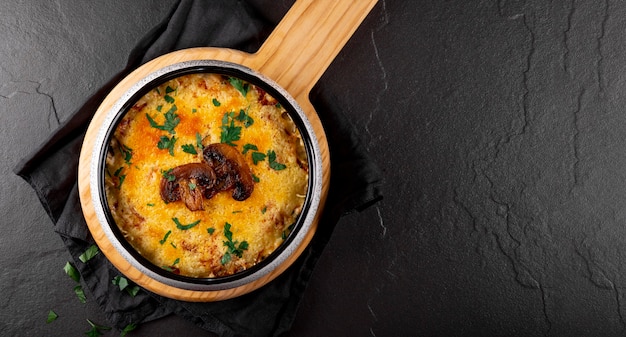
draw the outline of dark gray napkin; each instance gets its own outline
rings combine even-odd
[[[267,0],[236,1],[230,0],[211,1],[193,0],[182,0],[173,7],[167,18],[148,33],[132,51],[125,69],[115,76],[91,97],[35,152],[21,161],[14,171],[32,186],[75,262],[87,287],[113,325],[120,329],[131,323],[137,324],[173,313],[184,317],[202,328],[222,336],[262,336],[279,335],[289,330],[314,267],[340,217],[349,212],[365,208],[380,199],[380,172],[359,143],[358,137],[345,116],[330,104],[333,98],[314,92],[312,100],[321,118],[329,143],[331,164],[331,181],[328,199],[318,230],[311,243],[299,259],[283,274],[267,285],[251,293],[231,300],[209,303],[193,303],[174,300],[143,290],[133,297],[121,291],[110,281],[120,274],[101,253],[85,264],[77,259],[93,242],[81,212],[77,186],[78,157],[87,126],[100,103],[117,82],[141,64],[165,53],[185,48],[201,46],[227,47],[252,52],[259,47],[288,8]]]

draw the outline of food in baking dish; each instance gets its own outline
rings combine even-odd
[[[110,139],[105,168],[105,186],[107,202],[113,218],[120,231],[137,252],[157,266],[180,275],[201,278],[211,278],[231,275],[247,269],[263,260],[282,244],[302,211],[308,185],[308,163],[302,137],[292,119],[278,101],[259,87],[238,78],[212,73],[194,73],[172,79],[151,90],[138,100],[118,123]]]

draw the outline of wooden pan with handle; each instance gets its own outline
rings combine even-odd
[[[318,116],[309,99],[310,91],[373,7],[378,0],[297,0],[293,6],[256,53],[252,54],[230,49],[206,47],[185,49],[161,56],[143,65],[124,78],[106,97],[96,112],[88,128],[80,154],[78,182],[81,205],[88,227],[100,249],[117,269],[134,282],[147,289],[163,296],[186,301],[216,301],[236,297],[257,289],[277,277],[297,259],[313,237],[328,190],[330,178],[330,164],[328,146],[323,128]],[[108,236],[95,206],[99,201],[94,198],[93,174],[95,157],[92,152],[103,144],[98,144],[98,135],[110,112],[129,89],[135,86],[151,74],[172,65],[198,60],[211,60],[237,64],[250,69],[274,81],[295,99],[315,134],[321,161],[319,205],[312,216],[312,224],[288,258],[274,269],[251,282],[215,290],[203,290],[174,286],[151,277],[128,261]]]

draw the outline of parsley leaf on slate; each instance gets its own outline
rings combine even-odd
[[[58,318],[58,314],[57,314],[52,310],[50,310],[47,317],[46,323],[50,323],[54,321]]]
[[[92,329],[84,333],[90,337],[96,337],[100,336],[104,334],[101,330],[102,330],[106,331],[111,330],[111,327],[99,325],[94,323],[88,319],[87,320]]]
[[[80,275],[78,271],[70,262],[66,262],[66,265],[64,266],[64,270],[68,276],[74,280],[75,282],[79,282],[80,280]]]
[[[80,261],[84,263],[88,262],[90,260],[94,257],[100,252],[98,246],[94,245],[91,245],[88,249],[83,252],[79,257]]]
[[[133,323],[131,323],[124,327],[124,328],[121,332],[120,337],[122,337],[126,336],[127,333],[132,331],[136,329],[137,328],[137,324]]]

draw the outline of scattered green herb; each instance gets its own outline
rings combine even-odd
[[[261,209],[261,213],[264,214],[265,214],[267,210],[267,206],[265,206]]]
[[[118,275],[119,276],[115,276],[112,280],[112,284],[118,286],[118,287],[120,291],[126,291],[131,297],[135,297],[138,293],[140,289],[140,287],[128,281],[125,277]]]
[[[256,151],[251,154],[251,155],[253,162],[256,166],[258,163],[259,162],[265,160],[266,154],[261,152]]]
[[[180,262],[180,258],[176,258],[172,265],[173,266],[174,266]]]
[[[229,77],[229,81],[232,86],[242,94],[244,98],[246,97],[249,89],[249,84],[238,78],[233,77]]]
[[[166,88],[165,93],[168,94],[169,94],[176,91],[178,89],[174,89],[172,88],[168,85]]]
[[[177,246],[172,242],[170,242],[170,245],[175,249],[177,249]]]
[[[194,189],[198,186],[194,183],[190,183],[192,182],[188,183],[188,186],[190,190],[196,190]]]
[[[232,146],[237,146],[232,142],[240,140],[241,135],[241,126],[235,126],[233,117],[234,113],[230,112],[225,114],[222,120],[221,133],[220,139],[222,143],[225,143]]]
[[[156,90],[154,91],[158,92],[156,93],[160,95],[161,93],[159,88],[158,87],[154,89]]]
[[[161,136],[159,142],[157,143],[157,147],[162,150],[166,148],[169,152],[171,156],[174,156],[174,149],[175,143],[177,139],[174,135],[170,138],[166,136]]]
[[[251,126],[254,122],[253,118],[248,115],[243,109],[241,109],[239,115],[236,117],[238,121],[242,122],[245,127],[247,128]]]
[[[126,164],[130,166],[131,164],[130,159],[131,161],[133,150],[127,146],[121,143],[119,149],[123,157]]]
[[[276,160],[276,154],[273,150],[269,150],[267,153],[268,160],[270,168],[271,168],[278,171],[278,170],[282,170],[286,168],[286,165],[281,163],[278,163]]]
[[[282,107],[280,103],[276,103],[276,105],[275,106],[280,109],[282,108]]]
[[[196,146],[201,150],[203,150],[204,146],[202,144],[202,139],[201,135],[197,132],[196,133]]]
[[[94,244],[95,245],[92,245],[82,253],[79,257],[80,261],[84,263],[88,262],[90,260],[94,257],[100,252],[98,246]]]
[[[171,230],[169,230],[164,236],[162,240],[159,241],[159,242],[161,245],[165,243],[170,235],[171,234]]]
[[[174,128],[180,123],[180,118],[176,113],[177,109],[177,105],[173,105],[164,115],[165,119],[163,125],[158,124],[150,115],[146,113],[147,118],[151,127],[161,130],[169,132],[171,134],[175,134]]]
[[[86,296],[83,289],[81,285],[77,285],[74,287],[74,291],[77,296],[78,300],[82,303],[86,303]]]
[[[173,169],[169,169],[167,170],[161,170],[162,176],[167,179],[167,180],[171,182],[177,179],[176,178],[172,173],[171,173]]]
[[[244,145],[242,149],[242,154],[246,155],[248,151],[251,150],[257,151],[258,149],[258,147],[257,146],[253,144],[248,143]]]
[[[94,323],[88,319],[87,320],[92,329],[84,333],[90,337],[96,337],[100,336],[104,334],[102,331],[106,331],[111,330],[111,327],[99,325]]]
[[[215,107],[219,107],[221,104],[215,97],[214,99],[213,97],[212,102]]]
[[[192,113],[196,113],[197,111],[196,107],[195,109],[194,107],[192,110]]]
[[[146,205],[150,207],[152,207],[156,205],[153,203],[147,203]]]
[[[209,227],[211,228],[207,228],[207,230],[208,234],[212,235],[215,231],[215,228],[213,227]]]
[[[112,281],[112,284],[118,286],[120,291],[122,291],[126,289],[127,286],[128,288],[129,283],[127,279],[124,277],[117,275],[119,276],[115,276]]]
[[[63,268],[67,275],[71,278],[76,282],[78,283],[80,280],[80,275],[78,271],[70,262],[66,262],[66,264]]]
[[[160,112],[162,111],[163,106],[162,105],[158,105],[156,108],[157,111]]]
[[[46,322],[47,324],[51,323],[57,319],[58,318],[58,314],[57,314],[52,310],[50,310],[47,317]]]
[[[240,243],[237,241],[233,241],[232,233],[230,229],[232,225],[226,222],[224,228],[224,235],[228,241],[223,241],[223,244],[227,247],[227,251],[225,253],[222,257],[221,262],[224,265],[232,260],[232,254],[238,257],[242,257],[243,251],[248,249],[248,245],[247,241],[243,241]]]
[[[171,96],[166,94],[164,97],[164,98],[166,102],[171,104],[175,102],[175,99]]]
[[[253,180],[255,183],[259,183],[260,182],[260,178],[253,174],[252,175]]]
[[[244,211],[238,210],[234,211],[232,211],[232,214],[236,214],[241,213]]]
[[[183,230],[187,230],[192,228],[199,224],[201,221],[202,220],[198,220],[192,223],[188,224],[181,224],[178,218],[172,218],[172,219],[176,225],[177,228]]]
[[[120,337],[124,337],[126,336],[128,332],[130,332],[136,329],[137,328],[137,324],[133,323],[131,323],[126,326],[126,328],[125,326],[121,332]]]
[[[181,146],[183,152],[188,153],[193,155],[197,155],[197,152],[194,145],[190,144],[185,144]]]

